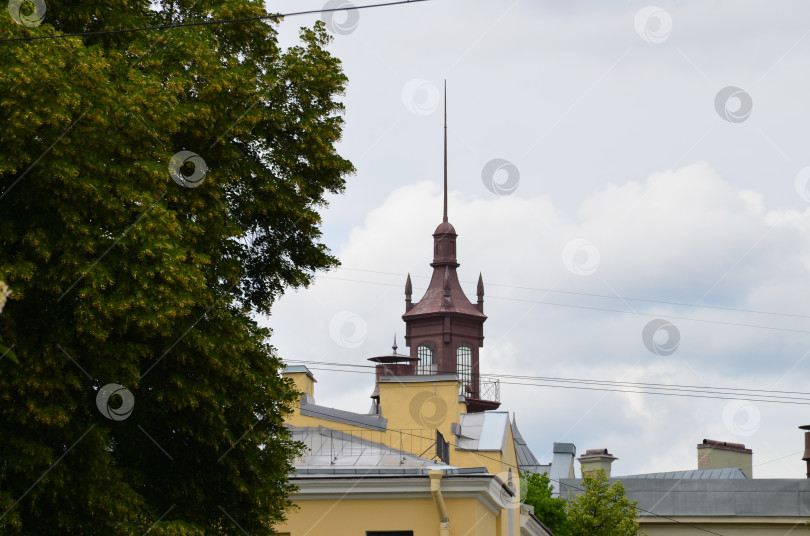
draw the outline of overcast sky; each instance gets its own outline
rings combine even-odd
[[[810,392],[810,168],[809,139],[810,4],[804,1],[734,2],[575,2],[436,0],[428,2],[324,17],[336,37],[331,49],[343,62],[348,79],[344,137],[337,149],[357,167],[343,195],[333,197],[324,212],[323,240],[343,263],[342,269],[320,276],[311,288],[286,294],[262,322],[274,328],[273,343],[284,358],[366,364],[366,358],[389,352],[394,331],[402,347],[405,274],[413,276],[414,300],[421,296],[431,272],[432,231],[441,220],[442,137],[441,84],[448,82],[450,220],[458,232],[459,275],[472,299],[479,270],[485,282],[485,344],[481,351],[482,372]],[[522,433],[542,464],[550,461],[552,442],[574,442],[580,454],[589,448],[608,448],[617,458],[614,475],[697,468],[696,444],[706,438],[743,443],[754,450],[754,476],[804,478],[802,424],[810,424],[809,406],[508,385],[502,385],[502,409],[515,413]],[[362,412],[369,410],[373,376],[315,370],[317,403]],[[290,17],[280,25],[282,44],[294,44],[298,28],[321,17]],[[275,12],[322,8],[320,0],[268,2]],[[652,323],[645,346],[644,328],[657,317],[672,323],[656,331]]]

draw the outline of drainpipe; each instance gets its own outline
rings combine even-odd
[[[442,494],[440,481],[443,475],[443,471],[439,470],[429,470],[431,495],[433,496],[437,509],[440,521],[440,536],[450,536],[450,531],[449,527],[450,522]]]

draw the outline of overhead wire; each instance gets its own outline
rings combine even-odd
[[[565,388],[586,390],[687,397],[774,403],[810,404],[810,392],[740,388],[735,387],[707,386],[638,382],[545,376],[515,375],[500,373],[482,373],[480,379],[496,379],[502,384],[542,387]],[[374,369],[375,365],[363,365],[347,363],[292,359],[287,359],[286,362],[310,365],[313,370],[375,374],[375,370],[355,370],[358,369]]]
[[[784,327],[759,325],[698,318],[694,318],[664,314],[649,313],[574,304],[570,304],[540,300],[534,300],[522,298],[514,298],[499,296],[487,295],[487,299],[495,299],[538,304],[580,309],[625,314],[657,318],[724,325],[737,327],[741,327],[798,333],[810,333],[810,330],[804,330]],[[327,276],[319,276],[320,278],[325,279],[394,287],[401,287],[397,284],[352,279]]]
[[[752,466],[754,467],[759,467],[765,465],[791,457],[795,456],[804,452],[804,450],[800,450],[777,458],[771,459]]]
[[[216,25],[268,20],[288,17],[342,11],[367,9],[425,2],[430,0],[398,0],[393,2],[370,4],[355,6],[350,3],[337,8],[326,8],[259,16],[230,19],[218,19],[160,25],[145,27],[124,28],[113,30],[104,30],[63,34],[54,34],[38,36],[31,36],[0,39],[0,42],[29,41],[48,39],[54,39],[128,33],[145,31]]]
[[[512,285],[503,284],[499,283],[487,282],[486,285],[512,289],[527,290],[549,293],[555,293],[628,301],[681,306],[692,308],[703,308],[746,313],[781,316],[810,319],[810,315],[806,315],[768,311],[717,306],[654,299],[638,298],[574,291],[561,290],[544,288]],[[371,273],[375,273],[383,275],[393,275],[404,277],[411,274],[342,267],[340,269],[344,270]],[[460,282],[474,285],[478,281],[460,280]],[[424,276],[414,275],[410,277],[417,278],[430,279],[430,276]]]

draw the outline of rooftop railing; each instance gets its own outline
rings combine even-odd
[[[405,465],[410,455],[447,463],[448,453],[446,444],[437,430],[419,429],[385,430],[339,430],[321,427],[317,428],[294,429],[292,433],[294,440],[302,442],[305,446],[304,458],[309,458],[308,463],[317,464],[317,457],[331,465],[363,465],[372,462],[372,458],[389,457],[392,461],[397,457],[400,464]]]

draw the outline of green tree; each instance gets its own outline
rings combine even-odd
[[[282,422],[298,396],[292,384],[279,377],[281,362],[252,313],[266,313],[284,288],[308,285],[315,272],[338,263],[320,241],[320,210],[327,194],[341,192],[352,167],[333,147],[343,132],[341,95],[347,83],[339,61],[325,50],[329,40],[322,23],[301,30],[299,45],[280,50],[274,20],[0,43],[0,274],[13,290],[2,314],[14,324],[1,335],[18,360],[0,359],[0,533],[32,535],[136,535],[269,534],[289,506],[291,460],[299,451]],[[14,21],[12,0],[0,15],[0,37],[7,38],[109,30],[267,15],[259,0],[46,0],[34,1],[47,7],[42,25]]]
[[[535,515],[552,531],[555,536],[570,536],[567,523],[566,505],[565,500],[560,497],[552,497],[553,489],[547,473],[534,473],[524,472],[523,477],[527,487],[525,496],[521,502],[533,506]]]
[[[584,474],[582,482],[585,492],[568,501],[567,508],[568,522],[571,536],[633,536],[639,534],[639,526],[636,520],[637,514],[637,501],[630,501],[625,495],[625,490],[621,482],[617,481],[611,485],[603,470],[594,470]]]

